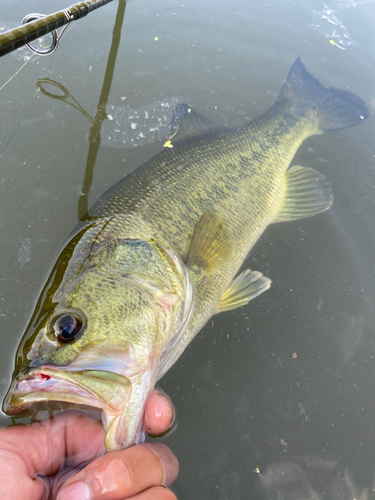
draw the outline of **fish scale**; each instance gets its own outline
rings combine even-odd
[[[137,217],[142,217],[150,227],[150,231],[161,244],[174,249],[183,256],[187,255],[190,241],[195,225],[205,211],[213,210],[220,214],[227,228],[229,239],[236,241],[236,249],[230,261],[207,280],[205,286],[198,289],[194,315],[186,335],[190,339],[207,320],[202,313],[210,317],[217,306],[223,292],[255,242],[270,222],[279,205],[283,186],[284,174],[300,144],[309,133],[303,128],[293,135],[280,152],[277,140],[265,145],[258,145],[262,135],[256,123],[244,130],[230,131],[191,140],[184,144],[175,143],[173,150],[165,150],[144,167],[136,171],[132,180],[136,184],[143,185],[143,179],[157,179],[166,185],[165,194],[159,191],[151,190],[144,196],[135,192],[125,179],[122,184],[116,186],[114,194],[110,190],[105,196],[105,208],[97,211],[95,204],[90,212],[90,216],[104,216],[108,214],[129,212],[135,215],[134,226],[119,227],[115,230],[132,237],[138,237]],[[200,150],[209,138],[211,140],[210,155],[201,155]],[[183,165],[185,169],[175,172],[174,164]],[[279,129],[283,126],[277,122],[272,129]],[[136,209],[127,208],[136,203]],[[166,214],[174,215],[166,220]],[[232,196],[237,190],[237,197]]]

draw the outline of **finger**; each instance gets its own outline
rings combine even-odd
[[[160,443],[146,443],[125,450],[112,452],[99,458],[65,483],[58,494],[57,500],[121,500],[129,498],[155,486],[172,484],[177,476],[179,467],[177,459],[168,447]]]
[[[10,452],[0,452],[0,461],[2,470],[0,473],[0,495],[2,499],[23,500],[40,500],[47,497],[45,496],[47,490],[43,482],[38,479],[31,479],[23,470],[22,464],[16,473],[11,467],[17,466],[14,459],[15,458]]]
[[[160,487],[153,487],[137,495],[130,498],[129,500],[177,500],[177,498],[172,491],[166,488],[158,486]]]
[[[79,466],[98,457],[104,453],[103,439],[104,433],[102,424],[76,411],[62,413],[53,418],[31,424],[31,425],[0,429],[0,452],[12,459],[12,469],[14,473],[25,475],[32,479],[38,474],[43,475],[50,475],[61,469],[64,465]]]
[[[160,391],[154,390],[148,398],[144,414],[143,423],[144,428],[149,435],[156,436],[165,433],[171,426],[174,420],[175,416],[174,408],[168,396]]]

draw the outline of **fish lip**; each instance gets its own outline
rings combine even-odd
[[[29,371],[14,381],[7,394],[3,404],[4,412],[11,416],[27,412],[35,404],[45,402],[61,402],[98,408],[113,414],[121,413],[131,392],[131,385],[129,380],[124,376],[101,370],[88,370],[72,372],[64,371],[58,367],[44,366]],[[116,384],[116,393],[114,397],[103,397],[104,393],[110,395]]]

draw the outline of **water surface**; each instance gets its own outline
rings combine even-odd
[[[91,203],[112,184],[160,151],[173,107],[184,101],[209,118],[225,125],[238,125],[261,114],[272,105],[295,58],[299,55],[309,71],[325,85],[352,90],[364,99],[373,115],[361,126],[307,139],[292,163],[318,169],[331,183],[335,200],[331,210],[311,219],[275,225],[267,229],[243,265],[262,272],[273,280],[271,289],[244,308],[213,317],[160,384],[177,406],[176,430],[163,438],[180,459],[181,473],[174,487],[179,499],[242,500],[369,499],[375,496],[375,263],[375,156],[373,111],[375,107],[375,3],[346,1],[248,1],[219,2],[130,0],[127,4],[117,59],[101,138],[90,195]],[[95,117],[102,89],[118,4],[113,2],[77,22],[67,31],[53,57],[32,58],[0,94],[0,217],[1,231],[0,388],[3,395],[10,381],[16,346],[27,324],[44,281],[63,242],[76,223],[88,153],[90,126]],[[29,12],[52,12],[68,6],[63,1],[20,1],[15,9],[10,1],[0,0],[0,28],[12,28]],[[19,69],[29,52],[24,48],[1,59],[1,85]],[[75,100],[57,100],[37,91],[37,81],[46,77],[64,86]],[[2,414],[1,425],[8,425],[12,420]],[[49,91],[59,92],[49,84],[44,84]]]

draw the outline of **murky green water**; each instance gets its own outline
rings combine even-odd
[[[119,179],[161,150],[161,140],[176,102],[186,102],[212,120],[228,125],[240,124],[259,115],[271,106],[295,58],[299,55],[309,71],[325,85],[348,89],[363,97],[373,115],[362,126],[311,138],[303,144],[293,163],[319,169],[331,183],[335,200],[332,208],[316,218],[268,227],[244,265],[261,271],[273,280],[272,288],[247,307],[214,317],[160,383],[177,407],[177,428],[162,440],[172,448],[180,460],[181,472],[174,488],[180,499],[240,500],[375,499],[375,155],[373,111],[375,107],[375,3],[343,1],[247,1],[219,2],[130,0],[127,4],[117,59],[102,134],[90,196],[90,203]],[[0,203],[1,230],[0,389],[4,395],[12,373],[14,352],[51,266],[63,242],[76,222],[89,148],[90,117],[94,120],[101,93],[118,4],[113,2],[70,27],[53,57],[33,58],[0,93]],[[16,10],[10,0],[0,0],[0,28],[12,28],[29,12],[51,13],[68,5],[62,1],[18,2]],[[46,77],[64,86],[75,100],[57,100],[37,91],[36,80]],[[0,86],[22,66],[27,48],[1,58]],[[46,91],[63,93],[50,84],[43,84]],[[3,414],[0,424],[9,425],[10,419]]]

